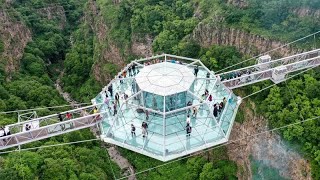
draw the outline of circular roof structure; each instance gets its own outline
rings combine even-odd
[[[135,78],[137,83],[141,90],[151,93],[159,95],[165,96],[185,91],[189,89],[195,79],[195,77],[191,69],[186,66],[178,64],[167,62],[163,62],[161,63],[155,64],[143,67]]]

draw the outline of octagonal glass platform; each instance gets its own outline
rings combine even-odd
[[[165,54],[133,61],[129,64],[100,92],[96,98],[91,101],[94,104],[104,103],[98,111],[106,112],[103,117],[103,123],[100,125],[102,134],[101,138],[106,142],[114,144],[151,157],[163,161],[167,161],[217,145],[228,141],[232,125],[239,105],[241,101],[239,97],[237,97],[218,80],[213,72],[208,70],[201,62],[200,60]],[[191,133],[187,136],[187,120],[189,114],[190,119]],[[214,110],[214,104],[221,104],[222,101],[223,107],[218,110]],[[142,125],[143,122],[147,123],[146,134],[143,138],[144,131]],[[118,103],[114,97],[117,92],[120,97]],[[135,128],[135,136],[132,132],[132,124]]]

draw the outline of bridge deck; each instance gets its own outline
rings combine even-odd
[[[275,69],[281,66],[286,68],[286,74],[297,71],[316,66],[320,65],[320,48],[315,50],[311,51],[279,59],[264,63],[262,63],[247,67],[227,72],[216,75],[219,76],[221,80],[221,82],[229,88],[232,89],[248,85],[259,82],[265,80],[272,79],[272,74]]]
[[[94,114],[90,114],[96,106],[99,108],[102,104],[98,104],[72,110],[61,113],[62,121],[58,118],[58,114],[55,114],[30,120],[8,125],[11,134],[9,135],[0,137],[0,150],[6,149],[39,140],[59,135],[77,130],[87,128],[95,125],[100,122],[101,122],[104,112]],[[68,113],[70,113],[70,117],[64,116]],[[26,127],[30,125],[30,130]]]

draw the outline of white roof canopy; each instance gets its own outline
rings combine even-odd
[[[195,79],[195,77],[191,69],[183,65],[167,62],[162,62],[164,63],[159,63],[147,66],[144,67],[135,78],[137,83],[141,90],[159,95],[165,96],[185,91],[189,89]]]

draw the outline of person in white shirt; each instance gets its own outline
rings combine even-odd
[[[190,123],[191,119],[190,121],[190,117],[191,116],[187,115],[186,123],[190,125]]]
[[[3,127],[0,127],[0,137],[1,137],[5,136],[5,132]]]
[[[10,131],[8,126],[5,126],[4,131],[5,131],[5,135],[11,135]]]

